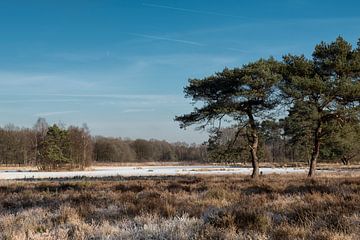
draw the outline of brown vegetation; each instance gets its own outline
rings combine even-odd
[[[298,175],[267,175],[256,181],[240,175],[222,176],[200,176],[146,177],[87,179],[71,179],[60,181],[2,182],[0,186],[0,239],[357,239],[360,235],[360,175],[339,175],[321,176],[314,180]]]

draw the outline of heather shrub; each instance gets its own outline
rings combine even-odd
[[[137,177],[126,178],[120,177],[97,179],[73,179],[57,181],[2,182],[0,188],[0,239],[22,240],[29,239],[41,240],[46,239],[53,240],[82,239],[86,240],[103,239],[253,239],[329,239],[334,240],[347,239],[355,240],[360,236],[360,197],[359,193],[360,179],[357,175],[353,176],[335,175],[329,177],[320,175],[316,180],[306,181],[298,175],[283,175],[263,176],[261,180],[254,181],[247,177],[233,175],[213,177],[209,176],[194,177],[190,176],[168,177]]]

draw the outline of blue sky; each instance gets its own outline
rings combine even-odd
[[[10,123],[20,126],[31,127],[38,117],[45,117],[50,123],[59,122],[76,125],[86,122],[94,135],[164,139],[170,141],[203,142],[207,137],[206,132],[196,132],[192,129],[180,130],[173,120],[175,115],[190,112],[192,108],[182,91],[189,78],[200,78],[221,70],[225,67],[235,67],[262,57],[274,56],[278,58],[287,53],[310,55],[315,44],[322,40],[331,41],[340,35],[355,45],[360,35],[360,1],[333,1],[283,0],[279,1],[201,0],[158,0],[89,1],[74,0],[70,1],[38,0],[29,1],[3,0],[0,4],[0,126]]]

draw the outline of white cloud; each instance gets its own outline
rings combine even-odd
[[[154,109],[147,109],[143,108],[145,109],[137,108],[133,108],[131,109],[127,109],[123,110],[123,113],[132,113],[147,112],[153,112],[156,110]]]
[[[28,89],[33,88],[33,90],[57,90],[65,88],[79,88],[86,89],[91,88],[95,86],[95,82],[88,79],[83,76],[55,73],[47,74],[49,73],[19,72],[8,72],[0,71],[0,84],[1,90],[6,90],[10,88],[14,88],[22,87],[22,88],[27,87]]]
[[[49,96],[67,97],[88,98],[104,98],[125,99],[135,99],[140,100],[138,99],[149,100],[166,99],[173,98],[177,98],[181,96],[182,95],[177,95],[157,94],[129,94],[110,94],[112,93],[106,94],[95,94],[97,93],[91,94],[73,94],[55,93],[52,93],[48,94],[40,94],[38,95]]]
[[[0,104],[8,104],[25,103],[59,103],[76,102],[83,102],[86,100],[80,99],[11,99],[7,100],[0,100]]]
[[[46,55],[46,57],[54,58],[56,59],[74,62],[87,62],[103,60],[109,58],[110,58],[111,54],[109,50],[105,50],[107,51],[100,51],[80,52],[75,52],[77,51],[71,52],[62,52],[54,53]]]
[[[60,111],[50,112],[38,113],[34,114],[34,116],[39,117],[51,116],[56,115],[64,115],[68,114],[77,113],[81,111],[72,110],[70,111]]]
[[[54,77],[53,75],[39,74],[30,74],[22,73],[4,72],[0,72],[0,86],[2,87],[15,86],[21,86],[38,84],[42,84],[46,82],[46,81],[50,81],[55,78]]]

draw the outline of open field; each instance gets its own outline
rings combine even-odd
[[[257,181],[243,175],[200,175],[90,178],[63,179],[59,181],[30,180],[24,181],[0,181],[0,239],[355,239],[359,239],[360,233],[360,174],[356,172],[346,172],[333,174],[321,174],[315,179],[311,180],[300,174],[288,174],[282,175],[272,174],[263,176]]]
[[[23,179],[36,178],[34,179],[43,178],[57,178],[80,177],[99,177],[122,176],[153,176],[176,175],[185,175],[192,174],[190,175],[207,174],[215,175],[232,174],[250,174],[252,170],[251,168],[246,168],[223,166],[207,166],[165,166],[121,167],[94,167],[90,170],[84,171],[63,171],[49,172],[26,170],[0,170],[0,179]],[[305,173],[307,169],[301,168],[261,168],[261,172],[265,174],[274,173]]]
[[[186,175],[210,174],[212,175],[235,174],[250,174],[252,170],[251,168],[242,168],[222,166],[155,166],[151,167],[95,167],[91,170],[83,171],[60,171],[52,172],[20,170],[0,170],[0,179],[27,179],[32,178],[36,179],[53,178],[90,177],[100,177],[123,176],[141,176]],[[289,173],[306,173],[306,169],[302,168],[260,168],[261,173],[266,174],[276,173],[280,174]]]
[[[249,175],[253,169],[243,165],[190,165],[182,165],[175,163],[163,163],[158,165],[148,164],[138,165],[118,165],[113,166],[106,164],[102,165],[98,164],[90,167],[86,170],[82,171],[66,171],[64,170],[48,172],[44,171],[37,171],[37,169],[33,167],[4,167],[0,168],[0,179],[7,179],[52,178],[92,177],[130,176],[153,176],[176,175],[200,175],[209,174],[214,175],[237,174],[244,174]],[[297,164],[286,166],[273,165],[269,164],[264,164],[260,169],[261,174],[281,174],[296,173],[305,174],[308,170],[306,166]],[[318,167],[318,171],[330,173],[339,172],[355,172],[360,171],[360,166],[358,165],[345,166],[334,164],[323,164]]]

